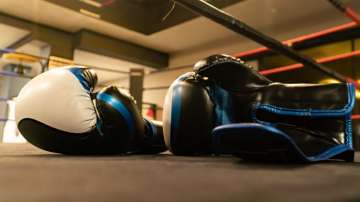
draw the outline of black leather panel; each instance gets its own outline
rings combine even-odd
[[[236,123],[240,123],[253,122],[252,113],[253,108],[258,95],[257,91],[252,93],[231,93],[232,95],[234,115],[234,122]]]
[[[127,148],[124,148],[119,145],[119,140],[116,136],[114,137],[104,137],[99,134],[95,128],[87,133],[80,134],[70,133],[49,127],[48,125],[32,119],[24,119],[19,122],[18,127],[19,130],[26,140],[36,146],[42,149],[52,152],[77,155],[81,154],[85,155],[92,154],[114,154],[121,153],[125,152]]]
[[[196,73],[204,77],[208,77],[210,81],[214,82],[218,85],[227,90],[234,91],[238,91],[243,93],[248,92],[254,91],[264,86],[268,85],[271,81],[265,77],[259,74],[251,67],[244,62],[239,59],[236,59],[230,56],[222,55],[214,55],[200,61],[195,65],[194,70]]]
[[[152,121],[145,120],[146,124],[145,131],[145,135],[144,139],[143,144],[140,148],[139,153],[158,153],[166,151],[167,149],[165,145],[163,133],[163,129],[162,124],[156,123],[150,122]]]
[[[311,109],[326,110],[343,109],[348,103],[348,93],[347,84],[342,83],[334,84],[303,84],[297,85],[277,83],[274,83],[261,90],[261,97],[259,100],[262,104],[266,104],[273,105],[279,107],[289,108],[294,109]]]

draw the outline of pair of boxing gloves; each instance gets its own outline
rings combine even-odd
[[[332,159],[352,161],[354,153],[352,146],[351,121],[351,112],[354,105],[354,86],[350,84],[286,84],[273,82],[263,76],[239,59],[224,55],[214,55],[196,63],[193,71],[180,76],[170,87],[164,102],[163,127],[142,118],[131,97],[122,93],[115,87],[108,87],[96,93],[92,92],[96,82],[96,75],[89,69],[76,67],[51,70],[38,76],[29,82],[21,91],[16,102],[16,120],[20,131],[29,142],[41,148],[49,151],[70,154],[101,154],[134,152],[149,153],[158,153],[168,149],[176,155],[211,154],[234,154],[244,159],[259,160],[311,162]]]

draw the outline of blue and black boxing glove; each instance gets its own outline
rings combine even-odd
[[[193,72],[182,75],[171,85],[167,95],[164,107],[164,134],[166,144],[173,153],[183,155],[189,155],[199,153],[233,154],[245,159],[268,161],[313,162],[331,159],[353,161],[354,153],[352,145],[351,114],[355,101],[354,85],[345,83],[337,84],[288,84],[273,82],[260,74],[241,60],[225,55],[214,55],[198,62],[195,66]]]
[[[135,105],[132,97],[120,92],[116,87],[108,87],[97,93],[92,93],[97,81],[96,73],[90,69],[81,67],[67,67],[48,71],[39,75],[26,84],[19,94],[16,100],[16,120],[18,128],[21,133],[29,142],[38,147],[48,151],[67,154],[112,154],[132,152],[153,153],[164,151],[165,148],[161,129],[156,130],[156,126],[148,121],[145,121],[141,116]]]

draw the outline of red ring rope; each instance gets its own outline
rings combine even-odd
[[[311,39],[317,38],[323,36],[340,31],[341,31],[357,26],[357,23],[355,22],[352,22],[348,23],[337,26],[327,29],[317,32],[298,37],[284,41],[283,42],[283,43],[291,46],[292,44],[300,42]],[[234,54],[232,55],[237,58],[249,56],[257,54],[268,51],[269,49],[265,47],[262,47],[251,50]]]
[[[304,67],[302,64],[298,63],[290,65],[278,67],[270,69],[259,71],[262,75],[269,75],[282,72],[290,71],[302,68]],[[346,53],[328,57],[323,58],[316,60],[319,63],[325,63],[332,62],[338,60],[349,58],[356,56],[360,56],[360,51],[354,51],[352,52]],[[354,83],[354,84],[357,89],[360,89],[360,84],[356,81],[351,78],[347,78],[348,82]]]

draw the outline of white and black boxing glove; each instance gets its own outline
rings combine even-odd
[[[16,100],[16,120],[18,128],[21,133],[29,142],[38,147],[48,151],[67,154],[111,154],[133,152],[153,153],[160,152],[165,150],[161,125],[156,125],[143,119],[137,109],[133,98],[122,93],[115,87],[108,87],[97,93],[92,93],[97,81],[97,77],[94,71],[87,68],[77,67],[67,67],[48,71],[39,75],[26,84],[20,92]]]

